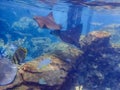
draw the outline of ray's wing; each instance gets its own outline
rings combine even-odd
[[[55,30],[60,30],[61,28],[59,25],[54,22],[53,22],[48,19],[46,19],[46,21],[45,25],[48,29]]]
[[[44,17],[39,16],[35,16],[34,19],[38,24],[41,28],[43,28],[45,24],[45,20]]]
[[[46,22],[49,24],[46,24],[47,28],[49,29],[56,30],[60,30],[61,28],[61,26],[55,22],[54,18],[53,17],[53,13],[51,11],[46,18]]]
[[[49,19],[54,22],[55,22],[54,17],[53,19],[53,14],[54,13],[50,12],[47,17]]]

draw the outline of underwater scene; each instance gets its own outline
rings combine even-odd
[[[0,0],[0,90],[120,90],[120,0]]]

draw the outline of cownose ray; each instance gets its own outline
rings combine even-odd
[[[38,24],[41,28],[47,28],[51,30],[60,30],[61,28],[61,26],[55,22],[54,18],[53,17],[53,13],[51,11],[47,16],[43,17],[44,16],[34,16],[33,18]]]
[[[50,33],[59,37],[62,41],[76,46],[80,48],[80,46],[79,41],[82,30],[83,25],[81,24],[78,25],[74,27],[69,30],[64,31],[58,30],[60,31],[51,31]]]

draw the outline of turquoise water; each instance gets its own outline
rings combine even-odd
[[[119,46],[120,44],[120,39],[119,41],[120,35],[120,2],[119,0],[99,0],[98,2],[93,2],[98,0],[82,0],[82,2],[79,0],[50,0],[52,1],[44,0],[0,0],[0,58],[4,57],[7,58],[11,58],[18,47],[23,47],[27,49],[28,50],[27,55],[24,61],[25,62],[30,61],[46,53],[49,53],[51,49],[48,48],[55,44],[63,42],[69,45],[72,45],[80,49],[79,41],[80,37],[83,37],[89,33],[93,31],[106,31],[111,33],[110,43],[115,46]],[[114,73],[110,72],[111,73],[115,75],[111,76],[113,75],[106,75],[106,82],[105,80],[103,86],[105,86],[105,89],[102,88],[102,90],[116,90],[120,90],[120,88],[119,84],[114,84],[120,82],[120,80],[116,81],[119,79],[120,71],[119,59],[119,55],[118,54],[118,58],[110,56],[110,57],[114,58],[111,60],[117,59],[116,63],[114,64],[112,68],[116,65],[119,66],[114,68],[118,71]],[[54,22],[49,22],[51,19],[49,17],[46,21],[44,20],[45,25],[41,28],[35,20],[34,17],[36,16],[47,17],[51,11],[54,19]],[[101,90],[99,87],[96,89],[97,85],[94,85],[94,87],[91,85],[90,89],[83,89],[86,90]],[[60,25],[60,31],[55,30],[50,27],[55,28],[55,24]],[[92,79],[94,83],[100,84],[101,83],[97,83],[97,77],[93,78],[89,77]],[[87,80],[83,83],[81,79],[81,84],[85,84],[87,86],[86,84]],[[112,82],[110,78],[115,78],[113,82]],[[106,84],[108,79],[109,83],[110,81],[110,84]],[[89,57],[90,60],[94,57]],[[103,2],[99,4],[99,1]],[[85,69],[87,73],[87,68],[85,68]],[[82,74],[84,78],[85,78],[84,74]],[[106,62],[101,62],[102,64]],[[93,61],[92,65],[95,62]],[[50,20],[48,21],[47,21],[49,18]],[[96,79],[95,83],[94,79]],[[96,57],[97,59],[97,56],[93,56]]]

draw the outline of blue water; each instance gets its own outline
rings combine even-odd
[[[23,47],[27,49],[28,51],[25,61],[25,62],[33,60],[35,58],[40,56],[45,53],[49,53],[49,51],[47,51],[53,44],[58,43],[64,42],[70,45],[77,46],[75,47],[80,48],[78,44],[79,38],[77,37],[81,37],[88,34],[89,32],[96,31],[107,31],[111,33],[112,33],[111,41],[110,42],[115,44],[120,45],[120,39],[119,41],[120,35],[120,4],[115,6],[116,5],[110,4],[112,3],[120,3],[120,1],[118,0],[98,0],[109,3],[109,2],[111,3],[107,5],[101,5],[99,6],[97,2],[97,4],[93,6],[82,3],[82,2],[99,1],[97,0],[83,0],[80,3],[80,0],[53,0],[56,2],[52,2],[45,0],[48,2],[45,2],[41,0],[0,0],[0,58],[2,57],[11,58],[15,51],[17,47]],[[51,11],[53,14],[54,22],[60,25],[61,26],[60,33],[57,31],[51,30],[47,28],[43,28],[39,27],[38,23],[32,18],[35,16],[39,16],[46,17]],[[120,86],[117,86],[113,89],[109,89],[111,84],[114,84],[111,82],[112,83],[108,85],[106,84],[104,89],[102,90],[119,90]],[[41,62],[39,68],[41,68],[43,64],[50,63],[50,59],[46,59],[46,61]],[[106,75],[108,80],[113,77],[115,78],[119,77],[118,73],[114,75],[116,76]],[[73,31],[76,27],[79,30],[76,35],[76,33]],[[116,67],[119,73],[119,69],[119,64],[118,67]],[[90,90],[100,90],[98,89],[94,89],[95,87]],[[85,83],[80,83],[82,84],[86,83],[84,82]],[[40,83],[42,82],[41,80]],[[86,90],[88,89],[83,89]]]

